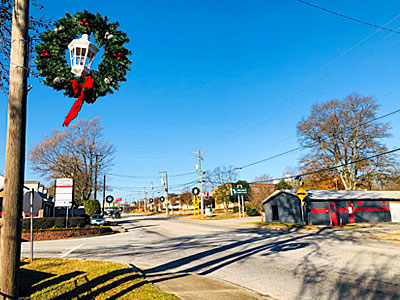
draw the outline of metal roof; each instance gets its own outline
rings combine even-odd
[[[352,190],[307,190],[308,195],[306,199],[315,201],[320,200],[324,201],[325,200],[372,200],[376,199],[383,200],[400,200],[400,191],[374,191]],[[296,190],[277,190],[262,202],[262,205],[269,201],[276,197],[280,194],[283,193],[291,195],[296,196]]]

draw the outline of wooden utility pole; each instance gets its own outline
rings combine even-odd
[[[26,121],[26,109],[28,65],[28,33],[29,11],[29,0],[14,0],[13,7],[10,66],[8,111],[5,168],[4,196],[2,210],[1,244],[0,249],[0,299],[18,299],[18,293],[17,278],[20,264],[21,240],[23,187],[24,179],[25,155]]]
[[[143,190],[144,188],[144,209],[146,213],[147,211],[147,198],[146,189],[144,186]]]
[[[201,156],[201,154],[203,154],[200,150],[199,148],[197,152],[191,152],[198,155],[198,163],[197,167],[199,174],[199,179],[200,191],[201,209],[201,215],[204,215],[204,201],[203,197],[202,180],[201,162],[203,159]]]
[[[106,176],[104,173],[103,186],[103,195],[102,210],[102,214],[104,217],[104,212],[105,202],[106,194],[105,196],[106,192]]]
[[[161,181],[164,186],[164,194],[165,200],[166,212],[166,216],[170,215],[169,214],[169,207],[168,190],[168,182],[167,171],[161,171],[162,177]],[[165,173],[165,178],[164,176]]]

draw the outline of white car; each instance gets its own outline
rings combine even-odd
[[[93,225],[103,225],[105,224],[105,220],[103,216],[99,214],[97,214],[93,215],[90,219],[90,224]]]

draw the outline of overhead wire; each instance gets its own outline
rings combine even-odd
[[[390,32],[400,34],[400,31],[388,28],[358,19],[339,13],[332,10],[327,9],[309,2],[302,0],[294,0],[298,2],[318,9],[324,11],[350,20],[356,22],[369,26],[377,28],[381,30],[389,31]]]
[[[237,168],[241,169],[246,168],[275,158],[294,152],[299,150],[309,148],[304,146],[300,146],[280,153],[260,160]],[[395,114],[400,113],[400,109],[396,110],[388,113],[372,119],[365,122],[343,130],[336,133],[334,134],[345,133],[356,128],[381,119],[384,118],[391,116]],[[325,138],[321,140],[327,140],[327,138]]]
[[[355,164],[363,161],[372,159],[381,156],[393,153],[399,151],[400,151],[400,147],[394,149],[377,154],[367,157],[362,158],[351,162],[335,166],[325,168],[305,173],[302,173],[295,175],[283,177],[264,180],[255,181],[250,183],[272,182],[284,179],[297,178],[298,178],[319,173],[337,169],[344,166],[349,165]]]
[[[276,117],[276,114],[271,116],[266,119],[265,117],[265,113],[262,113],[254,118],[243,123],[237,124],[229,130],[223,135],[226,137],[232,134],[235,134],[235,138],[244,134],[258,126],[267,122]],[[289,101],[297,96],[301,93],[309,89],[339,69],[338,67],[327,74],[316,80],[304,88],[303,88],[298,91],[293,95],[280,102],[279,101],[279,105],[275,105],[275,108],[281,107]],[[329,67],[332,63],[345,55],[381,30],[380,28],[374,32],[366,37],[342,53],[334,59],[329,62],[323,67],[316,71],[311,75],[316,75]],[[207,151],[217,148],[222,145],[226,144],[227,141],[233,138],[227,138],[213,146],[207,148]],[[394,33],[391,33],[386,36],[362,52],[362,54],[374,47],[392,35]],[[299,101],[295,102],[295,106],[312,95],[316,93],[316,91],[312,92],[314,93],[309,94],[304,97]],[[258,121],[257,120],[261,121],[246,129],[245,129],[238,133],[237,130],[253,123]],[[400,17],[400,14],[395,17],[385,24],[386,25],[391,23]],[[385,51],[389,48],[394,46],[397,42],[382,50]],[[380,54],[381,52],[371,57],[366,61],[368,61]],[[363,62],[356,66],[357,67],[366,62]],[[281,112],[286,111],[288,108],[280,111]],[[345,63],[340,66],[343,67]],[[320,87],[317,91],[321,89]]]

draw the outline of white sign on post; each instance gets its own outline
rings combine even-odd
[[[69,178],[60,178],[56,180],[55,199],[55,207],[69,207],[72,205],[73,195],[73,179]]]

